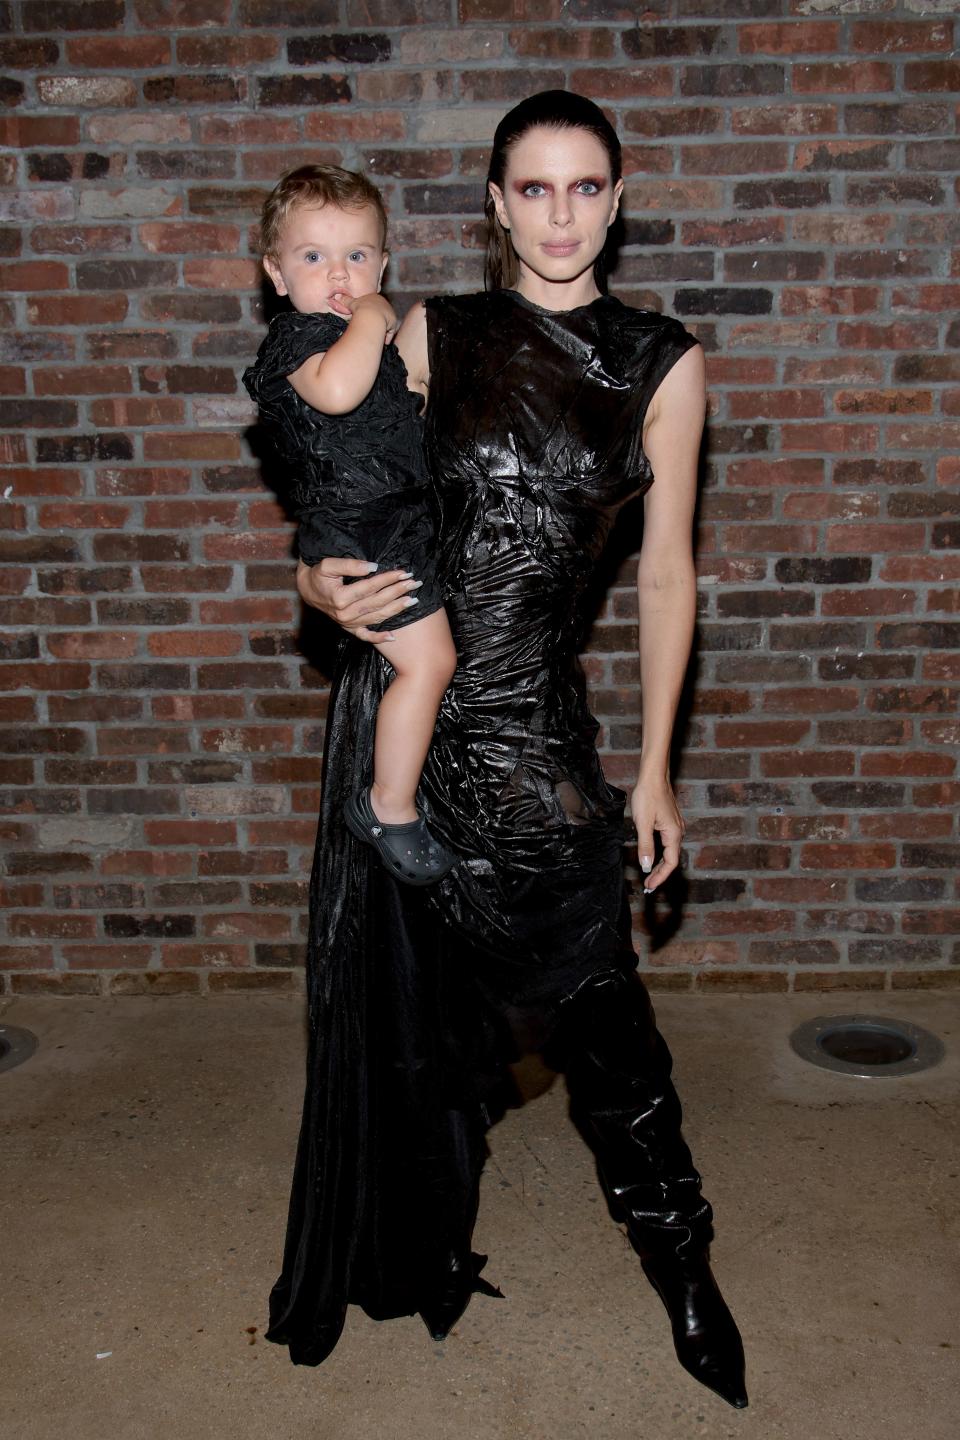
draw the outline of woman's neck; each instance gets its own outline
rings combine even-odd
[[[559,312],[570,310],[589,304],[600,296],[592,268],[569,281],[559,282],[545,279],[523,266],[515,289],[523,298],[544,309]]]

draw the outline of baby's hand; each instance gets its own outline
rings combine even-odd
[[[344,295],[336,296],[337,302],[353,317],[362,311],[368,310],[379,314],[383,320],[386,328],[385,343],[389,343],[398,328],[398,320],[393,308],[382,294],[374,292],[356,298]]]

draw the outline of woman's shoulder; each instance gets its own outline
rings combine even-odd
[[[601,323],[610,341],[627,365],[641,364],[645,368],[652,364],[661,365],[666,361],[679,359],[688,350],[701,343],[676,316],[655,310],[629,306],[614,296],[606,296],[601,307],[602,318]]]
[[[617,297],[607,295],[605,299],[609,319],[619,327],[631,334],[649,339],[652,335],[665,339],[686,337],[692,345],[700,342],[689,332],[679,318],[670,314],[646,308],[630,306]]]

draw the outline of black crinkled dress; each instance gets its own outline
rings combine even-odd
[[[375,560],[382,570],[411,569],[422,581],[417,606],[374,628],[395,629],[426,617],[441,607],[435,562],[435,546],[422,446],[421,397],[407,389],[407,371],[396,346],[386,345],[374,386],[355,409],[345,414],[327,416],[307,403],[286,380],[313,354],[325,353],[345,332],[348,322],[331,313],[303,313],[292,310],[275,315],[253,365],[244,372],[243,380],[293,477],[288,497],[299,520],[298,550],[307,565],[331,556]]]
[[[442,707],[420,790],[432,829],[462,860],[440,884],[422,890],[398,885],[348,832],[341,818],[343,802],[369,776],[376,705],[390,671],[373,648],[347,639],[331,697],[320,828],[312,880],[308,963],[309,1041],[307,1085],[282,1274],[272,1293],[270,1339],[288,1344],[295,1363],[317,1364],[337,1343],[349,1301],[378,1318],[414,1313],[439,1283],[449,1256],[469,1243],[499,1073],[505,1061],[549,1038],[561,1004],[593,976],[635,969],[623,875],[624,795],[603,778],[577,654],[584,632],[583,600],[620,506],[653,483],[641,435],[648,404],[666,373],[696,341],[677,320],[605,297],[568,312],[549,313],[510,290],[427,301],[431,383],[426,429],[427,462],[436,491],[438,568],[459,665]]]

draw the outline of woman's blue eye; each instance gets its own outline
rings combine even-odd
[[[533,182],[524,187],[523,194],[532,198],[539,198],[545,191],[543,185],[538,182]]]
[[[581,193],[588,195],[594,195],[599,193],[599,186],[593,181],[586,180],[578,182],[577,189]]]

